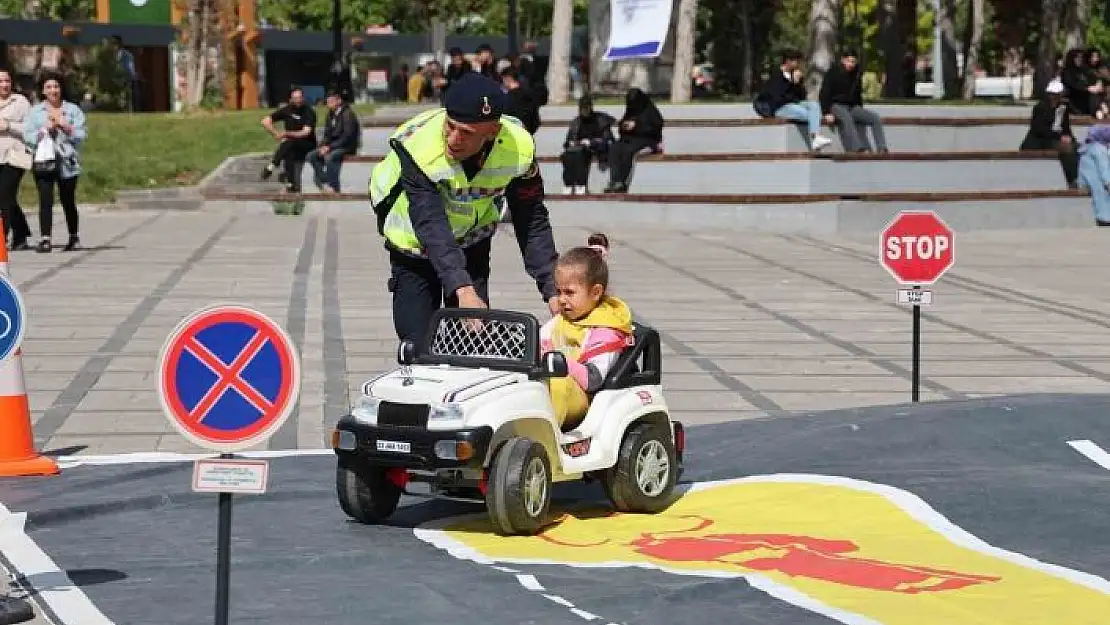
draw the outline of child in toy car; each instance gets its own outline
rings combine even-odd
[[[574,427],[584,419],[589,407],[589,396],[598,390],[622,351],[630,344],[632,333],[632,313],[624,301],[608,293],[608,239],[603,233],[595,233],[588,237],[587,246],[573,248],[560,256],[556,265],[554,279],[560,313],[542,326],[540,333],[541,347],[544,351],[559,350],[567,357],[569,375],[564,378],[555,378],[548,381],[554,416],[564,430]]]

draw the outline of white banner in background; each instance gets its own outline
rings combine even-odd
[[[603,60],[617,60],[660,56],[669,28],[673,0],[610,0],[611,10],[609,44]]]

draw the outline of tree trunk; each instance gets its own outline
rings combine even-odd
[[[839,28],[838,20],[840,0],[813,0],[809,21],[808,36],[808,43],[809,51],[806,72],[806,86],[809,93],[815,94],[819,91],[824,75],[835,60],[837,36]]]
[[[877,7],[877,19],[879,27],[878,33],[879,45],[884,61],[883,65],[885,77],[883,84],[883,98],[897,98],[902,97],[903,87],[903,69],[904,47],[900,36],[898,14],[898,0],[879,0]]]
[[[968,35],[965,39],[964,54],[965,61],[964,66],[964,73],[963,96],[965,100],[973,100],[975,93],[976,80],[975,73],[978,64],[984,25],[985,0],[972,0],[969,4],[970,19],[968,21]]]
[[[944,97],[954,97],[958,90],[961,83],[957,55],[960,45],[956,33],[955,24],[956,0],[941,0],[940,4],[941,10],[940,18],[942,64],[944,84]]]
[[[570,76],[569,68],[571,47],[573,31],[573,0],[554,0],[553,5],[552,29],[550,58],[546,81],[549,91],[549,103],[556,105],[567,103],[569,96],[569,88]]]
[[[186,107],[191,108],[199,106],[203,100],[207,79],[207,53],[209,34],[208,23],[211,18],[209,0],[191,0],[188,12],[186,34],[186,78],[187,82],[186,97]]]
[[[758,60],[755,53],[755,46],[753,42],[753,14],[754,8],[750,2],[744,2],[741,9],[741,16],[743,44],[743,60],[741,80],[741,94],[750,95],[755,88],[758,77]]]
[[[1067,0],[1042,0],[1042,13],[1041,30],[1034,76],[1034,94],[1040,94],[1057,72],[1056,64],[1057,58],[1056,39],[1060,29],[1061,14]]]
[[[1065,24],[1065,49],[1085,48],[1087,39],[1087,31],[1091,14],[1091,0],[1072,0],[1068,5]]]
[[[691,98],[691,86],[694,61],[698,0],[679,0],[677,22],[675,30],[675,39],[676,47],[671,89],[671,101],[675,103],[689,102]]]

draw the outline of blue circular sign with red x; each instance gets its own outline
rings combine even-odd
[[[216,306],[197,311],[182,321],[166,341],[159,360],[159,391],[163,407],[170,421],[181,434],[200,446],[217,451],[232,452],[249,448],[272,435],[287,419],[298,398],[300,386],[299,358],[292,340],[282,328],[260,312],[241,306]]]

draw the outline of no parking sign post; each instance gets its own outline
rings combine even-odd
[[[159,358],[159,397],[170,423],[185,437],[201,447],[220,453],[219,457],[196,460],[192,483],[193,491],[219,493],[215,625],[227,625],[229,612],[230,546],[233,494],[264,494],[268,481],[268,461],[240,458],[234,455],[270,437],[286,421],[298,398],[300,387],[300,361],[294,344],[284,329],[262,313],[244,306],[220,305],[200,309],[181,321],[165,342]]]
[[[920,307],[933,304],[933,291],[921,289],[923,285],[933,285],[954,263],[955,256],[954,233],[933,211],[902,211],[882,231],[880,246],[880,263],[899,283],[912,288],[897,290],[896,301],[899,305],[912,305],[912,355],[911,400],[916,403],[919,399],[920,359]]]

